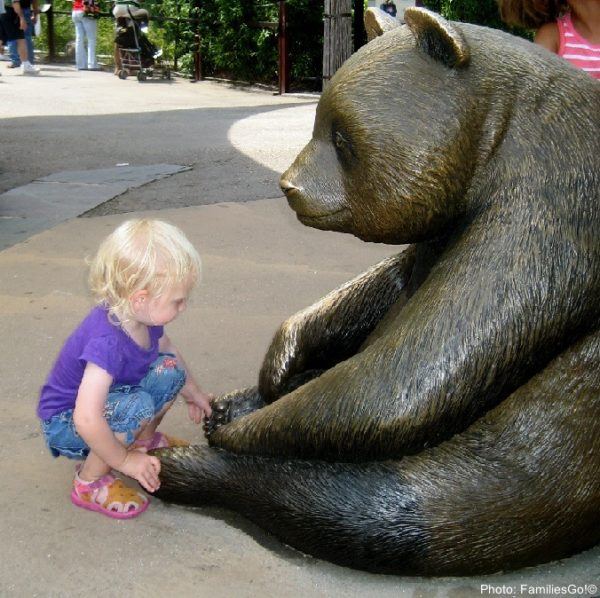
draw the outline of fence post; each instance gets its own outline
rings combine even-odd
[[[324,7],[324,35],[323,58],[323,90],[325,88],[336,71],[352,53],[352,36],[351,29],[352,21],[351,6],[352,0],[325,0]]]
[[[176,8],[175,38],[174,43],[173,68],[174,71],[178,71],[178,56],[180,37],[180,21],[181,7],[180,3],[177,3]]]
[[[196,49],[194,53],[194,79],[196,82],[202,80],[202,67],[200,46],[201,40],[199,30],[195,34],[195,43]]]
[[[194,37],[195,41],[194,62],[194,81],[196,82],[202,80],[202,69],[201,46],[200,12],[201,6],[201,0],[196,0],[195,5],[196,10],[195,19],[195,32]]]
[[[47,19],[47,24],[48,30],[47,34],[48,44],[48,58],[50,62],[54,61],[56,58],[55,37],[54,26],[54,16],[52,4],[49,4],[48,8],[44,11],[46,15]],[[40,15],[37,16],[40,18]]]
[[[366,33],[364,23],[364,4],[363,0],[354,0],[354,20],[353,27],[354,51],[356,51],[366,43]]]
[[[278,45],[278,64],[279,94],[281,95],[287,93],[289,90],[289,79],[290,73],[288,51],[287,26],[286,0],[280,0],[279,5]]]

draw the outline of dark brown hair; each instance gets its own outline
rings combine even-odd
[[[536,29],[546,23],[555,21],[568,7],[567,0],[497,0],[499,7],[502,20],[509,25],[532,29]]]

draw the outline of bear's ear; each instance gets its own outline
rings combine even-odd
[[[371,41],[375,38],[382,35],[388,31],[401,26],[397,19],[391,16],[379,8],[370,7],[365,11],[364,18],[364,23],[368,41]]]
[[[418,45],[423,51],[433,58],[452,68],[467,65],[470,59],[470,52],[469,47],[461,32],[438,14],[422,8],[410,7],[405,10],[404,17],[406,23],[415,37]]]

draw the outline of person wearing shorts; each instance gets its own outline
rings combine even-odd
[[[27,59],[31,64],[35,64],[34,45],[33,39],[34,37],[34,27],[39,15],[38,0],[19,0],[21,11],[24,17],[27,26],[24,32],[25,41],[27,49]],[[19,68],[21,65],[21,60],[18,51],[17,44],[17,40],[12,40],[8,45],[11,62],[10,68]]]
[[[5,5],[5,11],[0,17],[1,36],[5,42],[16,41],[18,53],[21,60],[22,75],[38,75],[39,69],[31,64],[27,55],[27,48],[25,40],[25,31],[27,28],[27,23],[19,0],[13,0],[13,3]]]

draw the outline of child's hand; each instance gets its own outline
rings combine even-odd
[[[158,476],[160,472],[160,462],[158,458],[150,456],[139,450],[129,450],[125,459],[119,470],[124,474],[136,480],[149,492],[154,492],[160,488],[160,482]]]
[[[188,406],[188,413],[191,420],[197,424],[201,423],[202,419],[211,415],[212,410],[210,406],[210,401],[214,399],[214,395],[197,390],[185,398]]]

